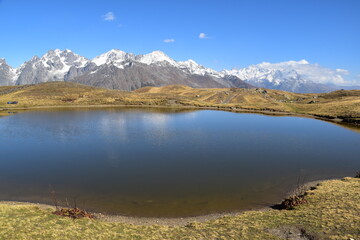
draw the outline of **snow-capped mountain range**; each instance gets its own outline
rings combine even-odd
[[[345,84],[342,75],[347,72],[341,69],[333,70],[322,67],[316,64],[310,64],[306,60],[277,63],[263,63],[240,69],[217,71],[203,66],[192,60],[184,61],[175,61],[159,50],[143,55],[137,55],[114,49],[90,60],[76,54],[69,50],[62,50],[57,49],[49,51],[40,58],[36,56],[15,69],[8,65],[4,59],[0,59],[0,85],[11,85],[34,84],[52,81],[71,81],[89,85],[129,91],[146,86],[162,86],[172,84],[182,84],[194,87],[262,87],[297,92],[324,92],[334,90],[333,86],[329,87],[326,83]]]
[[[26,62],[19,67],[16,71],[16,75],[14,85],[33,84],[50,81],[63,81],[65,75],[71,67],[75,67],[80,68],[85,66],[89,61],[85,58],[78,55],[69,50],[60,51],[59,49],[51,50],[41,57],[34,56],[31,60]]]

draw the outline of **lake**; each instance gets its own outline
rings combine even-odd
[[[259,208],[279,202],[286,194],[300,183],[316,180],[352,176],[360,169],[360,133],[328,122],[308,118],[292,117],[281,117],[207,110],[195,111],[183,111],[152,109],[119,109],[65,110],[51,111],[41,110],[22,113],[0,118],[0,200],[9,200],[52,203],[49,190],[55,190],[57,198],[62,205],[71,204],[75,201],[78,207],[102,213],[149,217],[183,217]]]

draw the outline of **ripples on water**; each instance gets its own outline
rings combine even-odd
[[[299,177],[305,181],[353,175],[360,167],[360,133],[330,123],[312,119],[292,117],[277,117],[254,114],[244,114],[216,111],[202,111],[182,112],[135,109],[105,109],[99,110],[35,111],[0,118],[0,198],[4,200],[19,200],[51,203],[48,190],[50,184],[55,189],[60,200],[77,198],[78,205],[92,210],[115,214],[143,216],[171,217],[188,216],[261,207],[279,201],[287,191],[296,185]]]

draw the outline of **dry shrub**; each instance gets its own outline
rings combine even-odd
[[[295,196],[297,195],[293,196],[289,196],[291,197],[287,198],[281,202],[280,207],[281,209],[292,210],[297,206],[307,203],[307,200],[306,200],[304,195]]]
[[[62,216],[67,217],[75,219],[84,218],[88,218],[92,219],[96,217],[92,214],[78,208],[63,208],[59,210],[56,210],[56,211],[52,213],[59,216]]]

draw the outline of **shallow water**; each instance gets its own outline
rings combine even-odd
[[[14,200],[52,203],[48,188],[54,189],[61,204],[66,205],[66,199],[72,206],[76,200],[76,206],[99,212],[136,216],[159,217],[179,217],[257,208],[278,202],[285,194],[300,182],[354,175],[360,168],[360,133],[326,122],[312,119],[295,117],[278,117],[253,114],[245,114],[217,111],[203,111],[181,112],[161,110],[129,109],[97,109],[99,110],[33,111],[0,118],[0,200]]]

